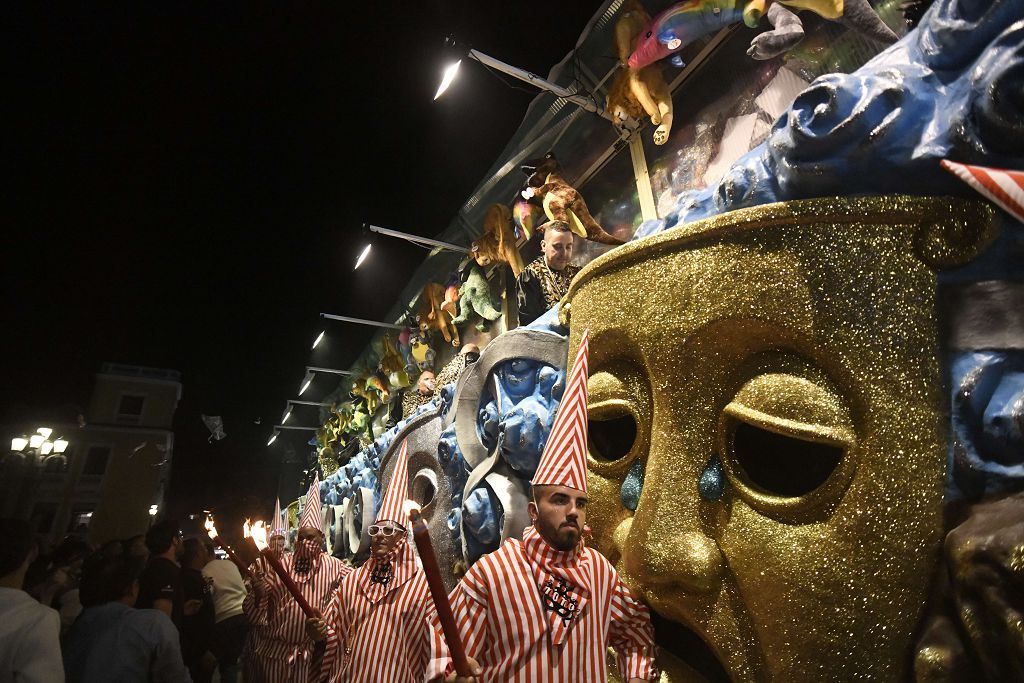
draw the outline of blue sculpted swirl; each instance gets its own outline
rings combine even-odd
[[[461,503],[462,493],[468,478],[469,470],[468,465],[460,448],[455,433],[455,427],[453,423],[441,433],[438,446],[438,460],[442,470],[449,480],[452,493],[452,504],[455,508]]]
[[[973,499],[1024,487],[1024,351],[1016,350],[964,352],[955,358],[953,363],[951,400],[953,437],[950,447],[951,466],[950,499],[962,497]]]
[[[555,367],[529,358],[513,358],[495,366],[482,393],[476,424],[481,443],[505,465],[510,476],[526,484],[535,472],[564,391],[566,373],[564,367]],[[459,515],[452,515],[450,529],[460,517],[466,537],[467,560],[472,563],[483,553],[496,549],[501,537],[503,511],[499,500],[488,484],[483,482],[466,495]],[[532,323],[528,328],[566,336],[568,331],[557,323],[557,310],[551,310]],[[460,453],[459,464],[465,465]],[[454,443],[454,431],[450,436]]]
[[[490,453],[496,451],[515,476],[527,481],[535,472],[564,389],[566,369],[552,367],[537,361],[519,358],[506,361],[495,368],[492,376],[498,378],[483,394],[477,420],[477,428],[481,441]],[[468,535],[474,542],[468,545],[472,555],[496,549],[500,534],[501,505],[487,486],[483,485],[470,492],[463,504],[462,517]],[[454,430],[450,437],[454,441]],[[466,464],[460,457],[460,464]]]
[[[661,220],[646,221],[637,232],[637,239],[682,224],[740,208],[784,200],[855,194],[971,194],[970,190],[938,166],[941,158],[998,167],[1021,168],[1024,164],[1024,6],[1024,0],[937,0],[916,29],[852,74],[830,74],[814,81],[776,122],[767,140],[734,163],[717,186],[680,194],[672,211]]]

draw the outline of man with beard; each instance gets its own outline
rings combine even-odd
[[[476,562],[450,596],[458,628],[474,674],[482,679],[536,683],[606,682],[606,648],[615,647],[620,678],[631,682],[658,679],[653,632],[647,608],[631,593],[606,558],[583,544],[587,499],[586,471],[588,334],[585,330],[554,425],[532,481],[533,497],[527,508],[533,524],[524,530],[522,541],[514,538]],[[472,681],[452,674],[435,618],[434,656],[428,674],[433,679],[447,673],[446,681]]]
[[[408,538],[405,504],[408,489],[408,463],[407,442],[402,443],[376,522],[368,528],[372,538],[370,559],[343,580],[329,613],[337,620],[331,625],[343,645],[342,662],[330,672],[329,680],[336,683],[373,683],[380,680],[395,683],[417,683],[423,679],[430,656],[432,632],[428,621],[435,612],[423,570],[418,566]]]
[[[321,643],[317,643],[307,634],[307,621],[322,623],[321,619],[309,620],[275,573],[257,575],[253,583],[253,589],[243,602],[243,610],[253,630],[244,673],[245,680],[252,683],[278,683],[316,681],[321,679],[321,666],[329,668],[337,653],[337,640],[331,632],[323,633]],[[352,569],[339,560],[323,552],[324,538],[322,526],[318,478],[315,474],[307,496],[300,523],[295,551],[281,558],[281,563],[313,609],[322,612],[330,605],[339,583]],[[325,621],[329,623],[334,620],[327,613]]]

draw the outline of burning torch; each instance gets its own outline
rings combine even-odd
[[[267,542],[266,527],[261,520],[254,525],[250,525],[247,520],[243,529],[246,534],[241,551],[251,563],[258,560],[271,568],[308,618],[320,618],[320,613],[311,607],[292,578],[282,564],[280,560],[269,547]]]
[[[244,562],[235,552],[219,535],[212,519],[209,515],[204,525],[211,540],[227,554],[230,560],[236,564],[242,574],[247,578],[252,579],[252,573],[248,567]]]

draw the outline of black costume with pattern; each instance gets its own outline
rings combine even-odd
[[[524,268],[517,279],[517,285],[520,326],[529,324],[548,310],[554,307],[568,291],[569,285],[574,276],[579,272],[580,268],[569,264],[561,271],[554,271],[549,268],[543,255],[533,261]]]

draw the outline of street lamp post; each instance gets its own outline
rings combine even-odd
[[[63,468],[68,460],[64,454],[69,444],[66,439],[60,438],[51,441],[52,428],[40,427],[35,434],[28,436],[15,437],[11,441],[10,457],[19,462],[23,462],[44,470],[52,462],[59,462]]]
[[[11,511],[13,515],[31,518],[33,504],[45,470],[55,463],[62,472],[68,463],[66,453],[69,443],[65,438],[49,439],[54,431],[47,427],[39,427],[33,435],[24,435],[12,438],[9,454],[3,458],[4,464],[20,466],[23,475],[28,481],[18,491],[14,491],[15,508]]]

